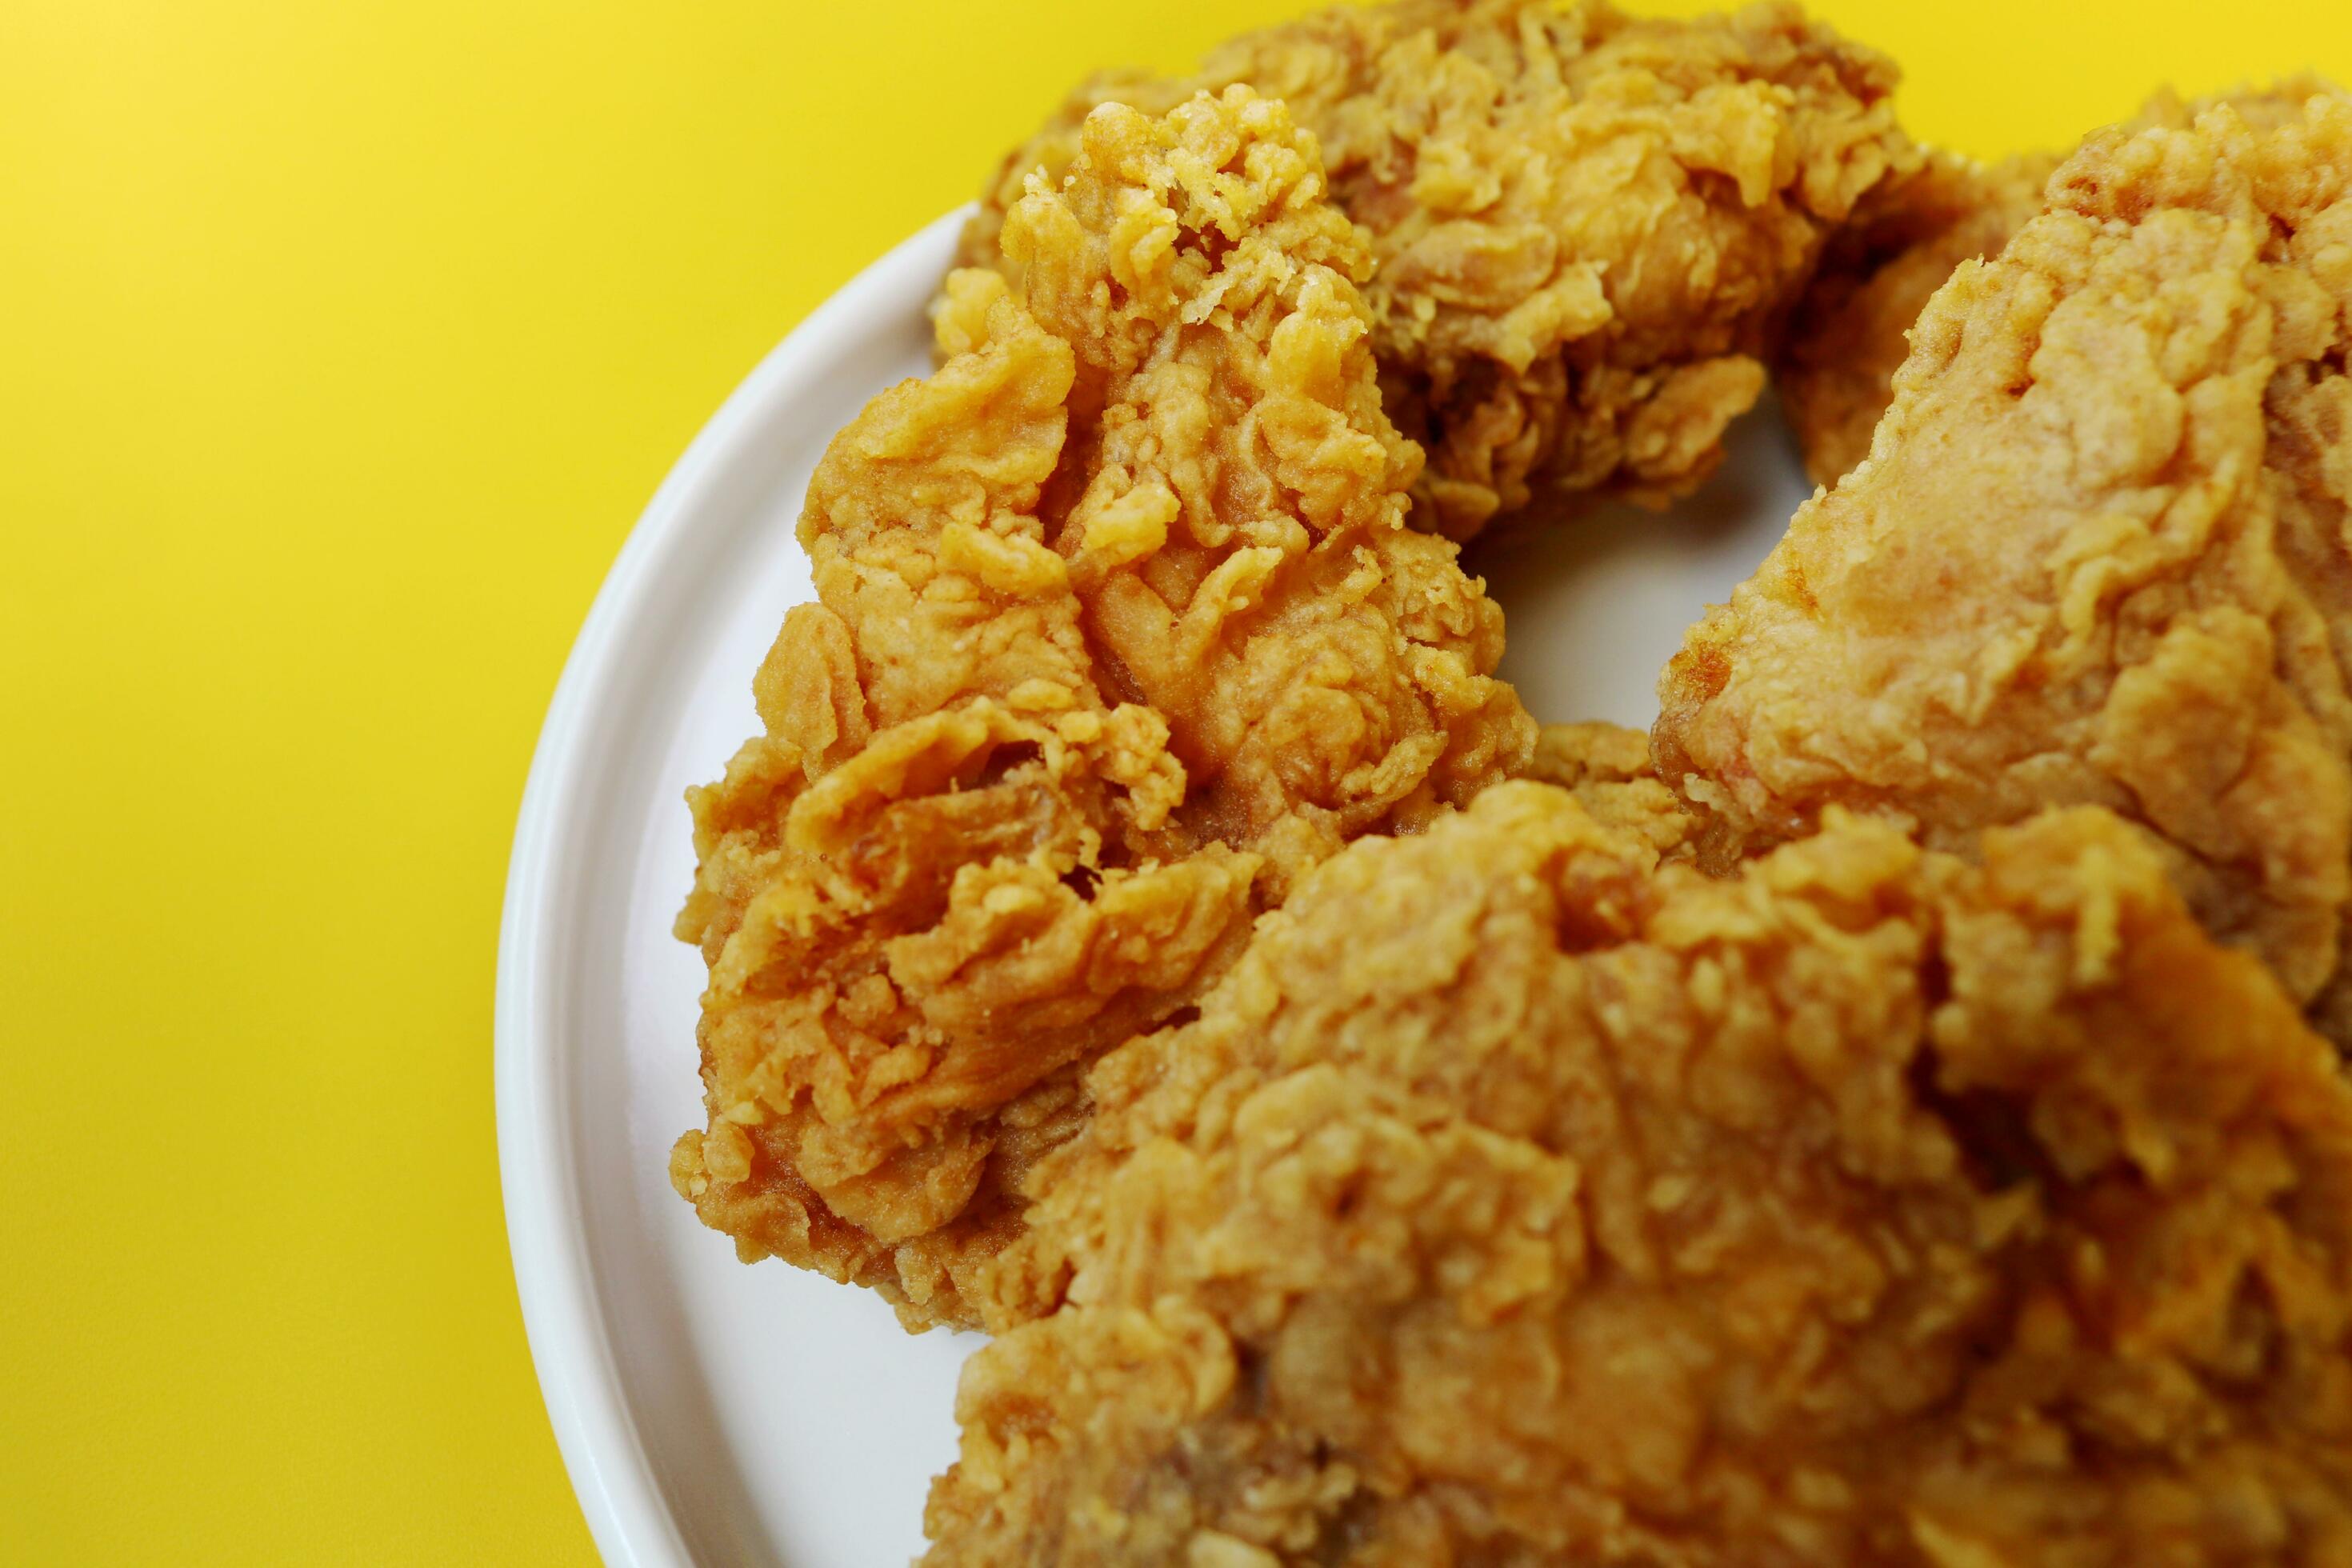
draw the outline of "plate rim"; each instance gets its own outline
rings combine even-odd
[[[639,617],[683,547],[706,493],[781,402],[869,329],[877,306],[900,291],[911,266],[933,273],[947,228],[961,228],[977,204],[967,203],[920,226],[835,291],[768,352],[700,428],[651,497],[608,569],[568,653],[541,727],[518,811],[501,910],[493,1020],[494,1109],[501,1188],[510,1260],[536,1379],[576,1500],[603,1559],[630,1568],[688,1568],[693,1562],[630,1407],[595,1288],[571,1136],[571,1082],[555,1003],[564,950],[578,916],[562,906],[568,868],[559,852],[583,811],[589,718],[603,707],[621,669],[622,631]]]

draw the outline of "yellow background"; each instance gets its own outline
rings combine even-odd
[[[1219,35],[1295,8],[1280,0],[1164,0],[1058,6],[997,0],[5,0],[0,37],[0,1561],[33,1563],[582,1563],[593,1558],[541,1409],[511,1288],[497,1185],[489,1069],[494,944],[507,844],[536,726],[574,629],[633,517],[699,424],[768,346],[866,260],[975,189],[999,153],[1086,67],[1120,60],[1178,67]],[[2197,90],[2310,64],[2352,78],[2352,8],[2306,0],[1827,0],[1823,13],[1907,62],[1912,128],[1978,153],[2068,141],[2168,79]]]

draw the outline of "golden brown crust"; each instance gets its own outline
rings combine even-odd
[[[1339,8],[1232,40],[1187,79],[1117,73],[1087,82],[1033,140],[1010,154],[963,240],[965,265],[997,265],[1000,220],[1036,169],[1058,179],[1087,112],[1106,100],[1163,110],[1196,90],[1244,80],[1284,100],[1323,145],[1337,205],[1369,232],[1377,267],[1366,290],[1391,416],[1431,454],[1417,492],[1423,525],[1465,539],[1542,490],[1567,493],[1605,488],[1657,501],[1688,491],[1720,461],[1723,427],[1758,397],[1771,328],[1811,272],[1825,237],[1880,181],[1917,161],[1890,115],[1893,66],[1779,4],[1692,21],[1635,20],[1601,3],[1562,7],[1547,0],[1395,0],[1382,6]]]
[[[2352,1090],[2270,974],[2202,934],[2134,831],[2096,810],[2054,813],[1989,837],[1980,866],[1922,851],[1887,826],[1842,818],[1717,881],[1600,826],[1555,787],[1502,784],[1421,838],[1362,841],[1318,869],[1186,1025],[1132,1042],[1094,1068],[1095,1121],[1037,1174],[1042,1203],[1017,1261],[1057,1284],[1067,1304],[979,1352],[962,1378],[962,1458],[933,1489],[930,1566],[1655,1565],[2322,1563],[2352,1540]]]
[[[1893,376],[1908,354],[1907,333],[1928,300],[1962,261],[1996,256],[2021,227],[2042,210],[2043,186],[2060,161],[2055,153],[2030,153],[1986,166],[1947,153],[1932,153],[1917,173],[1882,184],[1834,238],[1792,322],[1773,374],[1813,479],[1832,486],[1868,454],[1873,432],[1893,396]],[[2168,90],[2157,94],[2127,125],[2132,129],[2188,129],[2205,110],[2227,103],[2256,130],[2274,130],[2291,121],[2311,97],[2338,90],[2322,78],[2305,76],[2186,103]]]
[[[1601,826],[1642,841],[1663,860],[1693,859],[1707,833],[1704,816],[1657,774],[1645,732],[1605,722],[1545,725],[1538,733],[1534,755],[1522,776],[1562,787]]]
[[[1922,315],[1869,459],[1803,510],[1759,572],[1695,631],[1662,681],[1659,767],[1708,810],[1718,853],[1739,852],[1806,829],[1832,804],[1886,813],[1917,824],[1929,844],[1966,849],[1979,831],[2055,804],[2102,803],[2153,832],[2210,929],[2265,956],[2298,997],[2316,997],[2337,973],[2343,906],[2352,891],[2352,710],[2343,674],[2352,655],[2352,567],[2346,554],[2345,350],[2352,282],[2338,235],[2352,234],[2352,100],[2323,96],[2294,114],[2248,119],[2224,106],[2186,128],[2100,132],[2053,176],[2048,205],[1992,263],[1963,266]]]
[[[939,315],[942,368],[881,395],[832,445],[812,482],[802,523],[820,601],[792,611],[755,683],[763,726],[715,786],[693,792],[699,872],[677,929],[709,962],[700,1034],[709,1124],[679,1141],[671,1173],[706,1221],[762,1252],[882,1289],[911,1326],[981,1321],[977,1276],[1020,1227],[1022,1173],[1084,1121],[1076,1070],[1100,1052],[1192,1002],[1299,874],[1361,833],[1412,830],[1528,763],[1535,727],[1491,671],[1503,646],[1500,615],[1445,542],[1402,527],[1419,454],[1381,415],[1355,279],[1370,265],[1356,230],[1325,204],[1314,147],[1277,104],[1238,89],[1156,119],[1118,109],[1089,121],[1069,179],[1015,205],[1003,243],[1022,262],[1020,300],[995,272],[958,274]]]
[[[1933,153],[1917,174],[1887,187],[1834,241],[1796,315],[1774,374],[1783,407],[1798,437],[1809,474],[1818,485],[1832,485],[1868,455],[1873,433],[1891,400],[1894,374],[1909,353],[1908,331],[1929,300],[1963,261],[1998,255],[2020,226],[2041,211],[2042,187],[2059,161],[2053,154],[2027,154],[1987,167],[1945,153]]]

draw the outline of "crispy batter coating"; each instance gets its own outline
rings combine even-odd
[[[1832,241],[1789,331],[1773,373],[1813,479],[1831,486],[1868,455],[1873,431],[1892,399],[1894,374],[1908,355],[1907,334],[1929,300],[1962,261],[1998,255],[2012,236],[2042,209],[2042,190],[2061,159],[2053,153],[2029,153],[1987,166],[1945,153],[1932,153],[1916,174],[1883,184]],[[2133,129],[2189,127],[2205,110],[2228,102],[2256,129],[2276,129],[2294,118],[2309,97],[2339,90],[2322,79],[2304,75],[2264,88],[2186,103],[2169,89],[2158,94],[2129,124]]]
[[[1998,255],[2021,226],[2042,211],[2043,187],[2060,160],[2053,154],[2025,154],[1988,166],[1937,151],[1915,175],[1891,184],[1835,237],[1795,317],[1773,372],[1784,411],[1796,433],[1808,471],[1818,485],[1832,485],[1868,455],[1873,433],[1892,399],[1894,376],[1909,354],[1908,332],[1931,298],[1963,261]]]
[[[1706,830],[1705,817],[1658,775],[1652,760],[1647,734],[1607,722],[1546,725],[1538,733],[1535,754],[1522,776],[1565,788],[1596,821],[1611,830],[1641,839],[1663,860],[1695,859]]]
[[[1696,20],[1632,19],[1603,3],[1560,7],[1551,0],[1397,0],[1373,8],[1342,7],[1234,39],[1182,80],[1118,72],[1086,83],[1034,140],[1011,153],[964,238],[966,265],[996,265],[998,225],[1036,169],[1058,179],[1090,110],[1110,100],[1159,109],[1238,80],[1281,98],[1321,141],[1338,205],[1369,232],[1378,267],[1366,290],[1390,413],[1431,455],[1418,488],[1422,525],[1464,539],[1544,492],[1612,489],[1658,502],[1692,489],[1722,458],[1722,429],[1757,399],[1772,329],[1814,268],[1826,236],[1879,183],[1917,163],[1887,103],[1897,75],[1891,63],[1777,4]]]
[[[2352,294],[2352,100],[2324,96],[2267,132],[2219,107],[2185,130],[2100,132],[2058,171],[2041,215],[1992,263],[1964,265],[1923,314],[1868,461],[1801,510],[1766,564],[1694,631],[1661,681],[1660,770],[1713,813],[1716,859],[1803,831],[1832,804],[1892,814],[1916,822],[1930,845],[1965,850],[1979,831],[2056,804],[2103,804],[2152,831],[2209,929],[2266,957],[2293,993],[2338,1020],[2339,926],[2352,878],[2352,713],[2343,674],[2352,656],[2352,556],[2347,556],[2352,385],[2343,373]]]
[[[1193,1002],[1300,873],[1360,833],[1413,830],[1530,760],[1535,726],[1491,671],[1503,647],[1501,616],[1445,542],[1402,526],[1418,455],[1381,414],[1358,290],[1370,259],[1354,227],[1324,202],[1315,148],[1278,104],[1237,89],[1154,119],[1120,108],[1090,119],[1067,181],[1017,203],[1004,228],[1025,301],[995,272],[956,276],[938,320],[943,367],[881,395],[832,445],[812,482],[801,527],[820,599],[791,612],[754,684],[762,725],[717,784],[691,793],[700,869],[677,928],[710,965],[698,1034],[709,1123],[673,1152],[673,1181],[748,1258],[769,1254],[881,1290],[911,1326],[980,1321],[973,1277],[1020,1226],[1022,1173],[1084,1121],[1077,1071],[1098,1053]]]
[[[1095,1120],[1036,1173],[1043,1198],[1022,1255],[1065,1274],[1066,1306],[984,1348],[963,1374],[961,1461],[933,1488],[929,1568],[1660,1565],[1790,1568],[1832,1563],[2071,1568],[2345,1562],[2352,1528],[2352,1088],[2272,975],[2201,932],[2135,832],[2096,809],[2055,813],[1988,836],[1980,865],[1921,851],[1889,826],[1844,817],[1718,881],[1600,826],[1557,788],[1504,784],[1421,838],[1363,841],[1319,868],[1186,1025],[1136,1040],[1094,1068]]]

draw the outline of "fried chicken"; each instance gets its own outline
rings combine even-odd
[[[1987,166],[1946,153],[1932,153],[1916,174],[1884,183],[1834,238],[1797,313],[1773,372],[1784,406],[1800,440],[1809,472],[1818,484],[1832,485],[1868,454],[1873,432],[1893,396],[1893,376],[1908,353],[1907,334],[1928,300],[1961,261],[1996,256],[2024,224],[2042,211],[2044,185],[2061,160],[2055,153],[2029,153]],[[2255,129],[2274,130],[2292,121],[2310,97],[2338,90],[2324,79],[2305,75],[2265,88],[2187,103],[2169,90],[2158,93],[2128,125],[2187,129],[2207,110],[2227,102]]]
[[[928,1568],[1216,1568],[1913,1563],[1948,1568],[2343,1563],[2352,1538],[2352,1086],[2270,973],[2201,932],[2137,833],[2096,808],[2053,813],[1985,837],[1979,864],[1920,849],[1889,825],[1832,815],[1818,834],[1714,879],[1597,824],[1558,788],[1514,782],[1415,837],[1361,841],[1316,871],[1188,1022],[1125,1045],[1093,1069],[1090,1126],[1036,1170],[1034,1226],[1012,1256],[1055,1280],[1066,1304],[982,1349],[963,1373],[961,1459],[933,1489]]]
[[[1058,180],[1089,110],[1113,100],[1157,110],[1236,81],[1282,98],[1321,142],[1338,205],[1369,232],[1377,266],[1366,290],[1389,413],[1431,456],[1416,490],[1421,525],[1465,539],[1536,495],[1610,489],[1658,503],[1695,488],[1721,460],[1723,428],[1757,400],[1775,326],[1813,270],[1826,237],[1866,194],[1918,162],[1890,114],[1894,67],[1780,4],[1694,21],[1632,19],[1602,3],[1560,8],[1549,0],[1394,0],[1377,8],[1338,8],[1232,40],[1187,79],[1114,73],[1084,85],[1036,137],[1009,156],[963,239],[965,265],[999,265],[998,226],[1037,169]]]
[[[976,1276],[1021,1226],[1023,1173],[1084,1121],[1078,1071],[1101,1051],[1192,1005],[1302,872],[1359,834],[1414,829],[1530,762],[1535,727],[1492,670],[1503,646],[1501,616],[1444,542],[1402,526],[1419,456],[1381,414],[1359,280],[1370,264],[1358,231],[1325,202],[1315,146],[1278,104],[1237,88],[1156,119],[1118,108],[1089,119],[1068,178],[1014,205],[1003,240],[1020,263],[1020,299],[995,272],[959,273],[938,318],[943,367],[881,395],[827,449],[800,523],[820,599],[790,613],[754,683],[762,726],[715,785],[691,792],[699,872],[677,929],[710,966],[698,1034],[709,1123],[674,1150],[673,1182],[748,1259],[770,1254],[879,1289],[911,1327],[984,1320]]]
[[[2160,843],[2179,886],[2213,933],[2257,953],[2346,1040],[2339,929],[2352,882],[2351,557],[2347,557],[2352,388],[2344,373],[2352,292],[2352,100],[2322,96],[2267,131],[2222,106],[2188,128],[2098,133],[2052,178],[2048,205],[1992,263],[1963,265],[1923,314],[1868,461],[1801,511],[1770,559],[1694,631],[1661,682],[1659,769],[1710,814],[1711,864],[1809,830],[1832,805],[1885,814],[1916,826],[1928,846],[1969,852],[1979,833],[2053,805],[2100,804],[2137,824]]]

